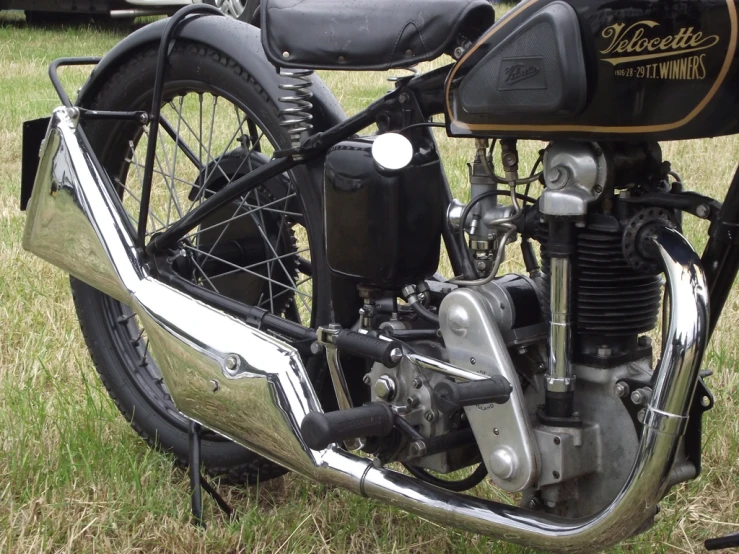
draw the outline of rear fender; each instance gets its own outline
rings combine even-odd
[[[290,93],[279,89],[279,85],[287,81],[267,59],[262,48],[259,29],[228,17],[208,16],[194,16],[184,21],[177,33],[177,38],[201,43],[221,52],[243,67],[260,85],[271,100],[280,108],[290,107],[278,101],[280,97]],[[168,20],[164,19],[148,25],[136,31],[121,41],[103,57],[79,92],[76,105],[83,106],[90,103],[106,80],[116,69],[139,51],[158,44]],[[312,75],[313,133],[326,130],[344,120],[346,116],[337,100],[319,77]]]

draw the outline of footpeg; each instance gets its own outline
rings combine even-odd
[[[464,407],[491,404],[505,404],[509,399],[513,389],[510,383],[504,376],[495,375],[486,380],[462,383],[455,383],[450,381],[438,383],[434,389],[440,411],[450,413]]]
[[[307,446],[314,450],[319,451],[325,449],[329,444],[350,441],[365,437],[383,437],[388,435],[393,431],[394,415],[390,407],[383,403],[372,403],[364,406],[326,413],[318,412],[311,412],[303,420],[300,427],[302,436]]]

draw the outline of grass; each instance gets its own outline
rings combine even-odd
[[[19,15],[4,13],[0,17],[0,208],[0,327],[5,332],[0,347],[0,548],[3,552],[319,552],[359,553],[474,552],[525,552],[521,547],[442,527],[375,502],[363,500],[347,492],[315,484],[294,475],[254,488],[220,486],[220,491],[242,516],[237,522],[227,522],[206,499],[207,531],[190,526],[186,474],[174,468],[169,458],[148,449],[119,414],[103,390],[87,354],[73,311],[66,275],[22,250],[20,243],[25,217],[18,209],[22,121],[47,115],[59,103],[45,73],[49,62],[59,56],[101,55],[121,39],[128,30],[85,28],[29,29]],[[611,552],[694,552],[705,538],[737,530],[739,518],[739,439],[737,382],[739,295],[735,286],[706,357],[705,367],[716,371],[709,381],[718,406],[706,417],[703,473],[698,480],[676,487],[662,504],[656,527]],[[664,144],[664,152],[691,188],[722,199],[736,164],[739,137]],[[384,74],[335,74],[323,75],[349,114],[354,113],[388,89]],[[458,197],[467,198],[466,163],[474,153],[468,141],[451,141],[439,135],[447,171]],[[704,246],[706,225],[688,217],[685,232],[699,250]],[[64,74],[70,91],[85,79],[85,70],[72,68]],[[533,142],[522,147],[527,166],[541,145]],[[496,494],[492,487],[483,487],[485,496]],[[510,261],[502,271],[512,271],[516,261]]]

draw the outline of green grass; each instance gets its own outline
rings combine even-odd
[[[29,29],[18,14],[0,14],[0,238],[0,326],[4,333],[0,348],[0,550],[10,552],[354,552],[524,552],[519,547],[439,526],[378,503],[364,500],[343,491],[318,485],[294,475],[254,488],[220,486],[220,491],[241,513],[238,522],[227,522],[206,499],[207,532],[189,526],[189,497],[185,473],[173,468],[170,458],[149,450],[125,422],[103,390],[87,354],[73,311],[66,275],[22,250],[20,243],[25,217],[18,209],[20,173],[21,125],[24,120],[44,116],[59,104],[46,74],[49,61],[59,56],[102,55],[125,35],[126,30],[102,30],[94,28]],[[739,297],[735,286],[707,355],[705,366],[716,372],[709,381],[718,405],[706,418],[704,470],[700,479],[675,488],[663,504],[656,527],[621,546],[612,552],[698,552],[702,539],[737,530],[739,493],[739,439],[737,380]],[[722,198],[738,158],[738,137],[664,144],[665,156],[683,176],[689,188]],[[384,74],[334,74],[323,75],[349,114],[356,112],[388,89]],[[447,139],[439,134],[449,178],[458,197],[467,198],[466,163],[474,153],[472,143]],[[699,250],[704,245],[706,225],[689,217],[685,231]],[[64,75],[70,91],[85,81],[85,69],[70,69]],[[523,145],[525,165],[530,164],[541,143]],[[509,272],[517,262],[511,261],[502,269]],[[483,487],[486,495],[496,494],[492,487]]]

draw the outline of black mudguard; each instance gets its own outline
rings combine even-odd
[[[287,91],[280,90],[277,85],[289,81],[284,77],[280,77],[275,67],[266,58],[261,42],[260,32],[257,28],[231,18],[210,15],[206,16],[193,16],[184,21],[176,34],[177,39],[196,41],[222,52],[239,64],[262,86],[265,92],[275,104],[281,107],[291,107],[280,103],[279,97],[289,95]],[[167,22],[163,19],[148,25],[136,31],[121,41],[103,57],[79,92],[76,104],[82,106],[92,101],[99,89],[113,71],[138,51],[158,44]],[[336,99],[320,78],[314,75],[312,79],[313,133],[324,131],[347,118]]]
[[[272,101],[280,108],[291,106],[280,102],[278,98],[291,94],[278,88],[280,84],[290,82],[287,78],[280,76],[277,69],[269,62],[264,53],[259,29],[231,18],[211,15],[203,16],[196,15],[185,20],[176,33],[177,39],[199,42],[221,52],[242,66],[260,85]],[[79,92],[75,105],[84,107],[92,101],[109,76],[119,67],[139,51],[158,44],[168,21],[164,19],[145,26],[125,38],[103,57]],[[346,119],[345,113],[332,93],[318,76],[312,75],[311,80],[313,127],[312,134],[324,131]],[[348,327],[355,322],[359,304],[356,288],[352,283],[331,277],[333,319]],[[311,184],[322,198],[324,158],[317,158],[306,164],[311,178]]]

